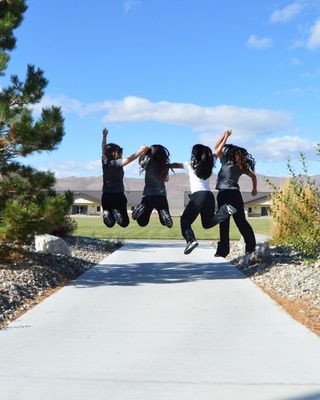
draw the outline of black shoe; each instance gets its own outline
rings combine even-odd
[[[115,221],[118,225],[122,226],[124,225],[124,221],[123,217],[118,209],[113,209],[112,212],[113,217]]]
[[[228,204],[226,204],[227,211],[230,216],[236,213],[237,213],[237,209],[234,207]]]
[[[106,226],[110,228],[114,226],[115,224],[115,220],[112,214],[108,211],[104,211],[103,214],[103,221]]]
[[[217,257],[222,257],[224,258],[228,255],[224,255],[220,253],[216,252],[214,256]]]
[[[159,212],[160,220],[161,224],[169,228],[172,228],[173,224],[172,218],[171,217],[168,211],[164,209],[162,209],[157,212]]]
[[[132,212],[132,218],[133,220],[137,220],[143,213],[145,209],[145,205],[141,203],[141,204],[138,205]]]
[[[194,240],[189,242],[188,242],[186,247],[184,251],[184,254],[189,254],[198,246],[198,242]]]

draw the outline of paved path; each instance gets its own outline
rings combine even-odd
[[[320,399],[320,341],[318,337],[293,320],[233,266],[222,259],[213,257],[213,251],[208,244],[201,244],[190,256],[183,256],[183,242],[149,242],[129,242],[70,285],[59,291],[0,332],[0,400],[7,400],[189,400],[261,400],[313,400]]]

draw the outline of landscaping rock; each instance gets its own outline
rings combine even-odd
[[[62,239],[58,237],[51,235],[45,234],[43,235],[36,235],[35,238],[35,249],[37,252],[41,252],[53,254],[57,254],[62,255],[71,256],[71,252],[66,242]]]

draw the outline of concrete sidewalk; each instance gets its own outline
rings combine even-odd
[[[184,242],[137,241],[128,243],[70,285],[57,292],[0,332],[0,400],[160,400],[243,400],[279,400],[320,400],[320,341],[317,336],[293,320],[256,286],[233,266],[221,258],[214,258],[212,247],[203,243],[188,256],[183,255]]]

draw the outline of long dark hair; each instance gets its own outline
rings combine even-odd
[[[118,145],[114,143],[107,143],[104,149],[104,156],[108,159],[115,159],[121,157],[122,157],[123,149]]]
[[[170,168],[170,153],[168,149],[162,145],[158,144],[152,144],[148,149],[146,156],[151,160],[157,165],[157,169],[158,177],[161,179],[165,179],[167,176]],[[148,165],[148,159],[142,166],[140,170],[140,174],[141,173],[146,170],[146,169]]]
[[[190,164],[194,171],[197,177],[204,180],[207,179],[211,176],[213,167],[214,166],[212,150],[207,146],[200,144],[195,144],[192,149],[191,160]]]
[[[247,172],[251,170],[253,173],[255,170],[255,164],[256,164],[255,160],[251,154],[244,148],[235,145],[229,144],[228,144],[224,146],[223,151],[228,161],[232,161],[234,164],[238,165],[243,172]]]

